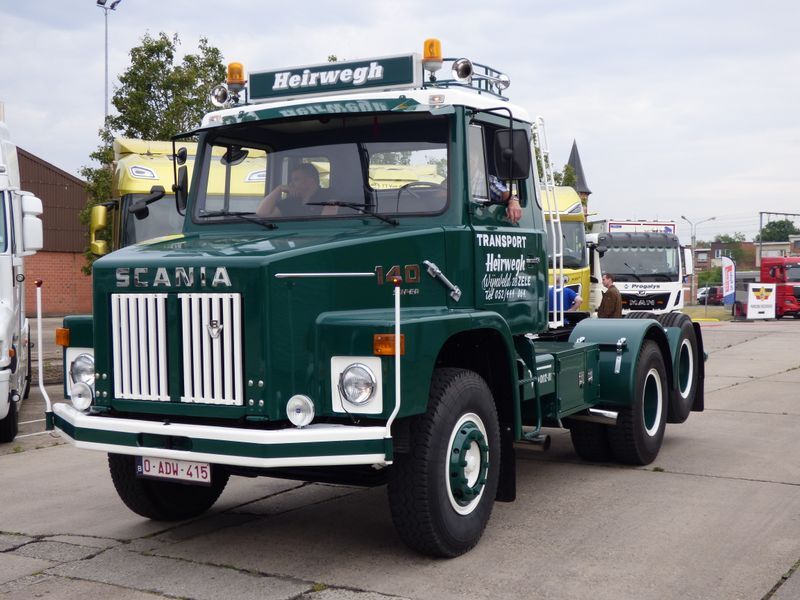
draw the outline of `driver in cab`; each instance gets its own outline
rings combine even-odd
[[[331,200],[329,192],[321,188],[319,173],[312,163],[302,163],[291,169],[288,185],[280,185],[274,188],[261,202],[256,210],[256,215],[261,218],[295,216],[323,216],[336,214],[337,207],[320,205],[315,203],[323,203]]]

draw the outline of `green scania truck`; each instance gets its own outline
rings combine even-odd
[[[496,501],[515,500],[515,450],[521,443],[547,445],[546,427],[568,427],[577,453],[586,460],[648,465],[660,450],[667,422],[681,422],[703,406],[703,349],[700,328],[683,315],[607,320],[548,310],[548,257],[564,254],[544,215],[556,203],[541,123],[505,97],[509,77],[485,65],[442,57],[438,40],[426,40],[424,53],[250,73],[247,83],[237,62],[229,67],[228,82],[212,91],[220,109],[207,115],[191,135],[197,143],[191,182],[184,164],[178,169],[174,188],[178,210],[186,216],[181,236],[113,251],[94,263],[93,319],[66,320],[70,346],[93,349],[70,360],[69,402],[54,403],[47,422],[77,447],[108,453],[109,472],[122,501],[137,514],[162,521],[197,517],[214,504],[231,476],[266,476],[387,486],[391,514],[401,540],[421,553],[452,558],[478,543]],[[519,198],[523,215],[514,224],[490,187],[500,180]],[[233,176],[245,164],[258,193],[236,190]],[[401,168],[403,177],[371,181],[370,173]],[[545,163],[543,180],[532,166],[532,143]],[[174,153],[179,165],[185,156],[179,136]]]

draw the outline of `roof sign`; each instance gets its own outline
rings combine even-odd
[[[422,86],[422,71],[420,58],[418,54],[403,55],[354,61],[326,63],[280,70],[262,71],[250,73],[250,101],[260,101],[312,95],[316,96],[378,88],[382,90],[418,87]]]

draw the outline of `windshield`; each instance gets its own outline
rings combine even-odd
[[[351,217],[367,214],[386,215],[431,214],[441,212],[447,205],[448,123],[446,118],[415,114],[370,114],[255,122],[207,133],[193,217],[200,222],[224,220],[232,216],[270,220]]]
[[[570,268],[576,269],[588,266],[588,261],[585,249],[585,230],[584,223],[579,221],[561,221],[561,225],[563,241],[563,267]],[[549,258],[549,265],[552,269],[552,258]]]
[[[165,195],[164,197],[148,205],[149,214],[143,219],[139,219],[133,214],[126,211],[125,220],[123,245],[129,245],[167,235],[181,232],[183,227],[183,217],[178,213],[174,195]],[[128,194],[123,199],[125,206],[129,206],[138,199],[150,194]]]
[[[624,248],[612,247],[601,258],[602,270],[614,274],[617,281],[623,281],[674,282],[679,280],[679,254],[677,248],[653,248],[631,247]]]
[[[794,263],[785,265],[786,279],[787,282],[800,282],[800,263]]]

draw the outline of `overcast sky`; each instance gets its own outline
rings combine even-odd
[[[445,56],[465,56],[508,73],[512,83],[508,91],[511,100],[546,119],[551,153],[559,166],[567,161],[573,138],[577,141],[591,195],[590,210],[605,218],[656,218],[680,221],[679,235],[688,244],[691,231],[681,214],[696,222],[717,217],[696,227],[698,240],[740,230],[750,239],[758,231],[759,211],[800,212],[800,5],[796,1],[684,0],[539,1],[454,2],[449,0],[391,2],[285,2],[249,0],[124,0],[108,18],[110,90],[129,63],[129,53],[145,33],[179,33],[184,53],[194,51],[201,36],[220,49],[226,61],[238,60],[249,70],[324,62],[330,53],[344,60],[422,51],[425,37],[440,37]],[[12,135],[23,148],[75,175],[91,153],[95,149],[104,111],[104,16],[94,0],[0,0],[0,95]]]

